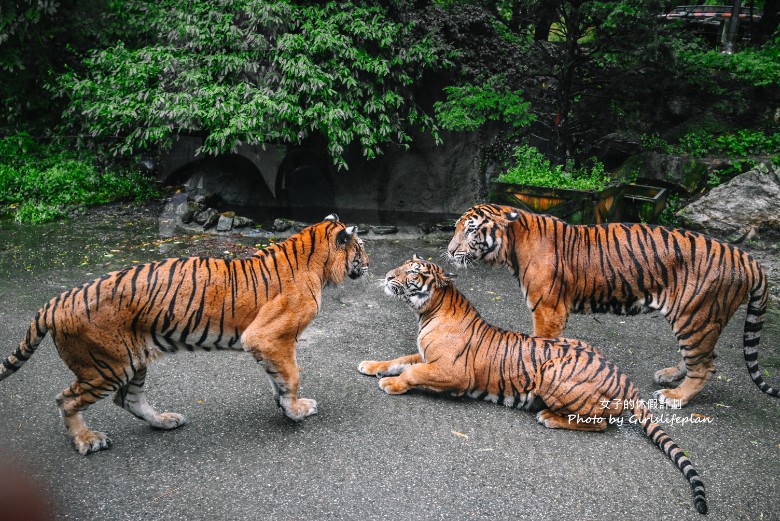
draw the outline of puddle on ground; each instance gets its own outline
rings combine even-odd
[[[25,295],[32,293],[23,289],[41,285],[64,289],[71,286],[72,280],[88,281],[105,273],[137,264],[169,257],[190,256],[207,256],[229,258],[249,256],[259,247],[267,245],[269,238],[224,237],[206,234],[188,235],[178,233],[165,216],[161,216],[163,204],[136,205],[116,204],[88,210],[84,215],[38,225],[21,225],[8,218],[0,220],[0,302],[22,306],[26,301]]]

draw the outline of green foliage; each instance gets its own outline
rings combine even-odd
[[[65,100],[53,101],[50,93],[45,88],[46,81],[62,72],[67,66],[78,62],[77,56],[86,50],[99,46],[105,41],[117,41],[112,31],[108,29],[112,22],[104,17],[110,3],[103,0],[0,0],[0,105],[3,109],[0,113],[0,126],[7,126],[13,129],[36,129],[36,134],[40,134],[58,125]]]
[[[66,118],[95,137],[121,137],[113,152],[127,155],[156,146],[169,146],[178,132],[196,133],[205,137],[201,152],[215,154],[233,151],[238,145],[271,142],[298,143],[315,133],[324,137],[335,165],[347,167],[342,155],[349,144],[357,142],[368,159],[378,156],[384,143],[409,144],[409,128],[432,131],[437,138],[435,122],[413,102],[412,88],[424,72],[450,64],[428,36],[419,36],[412,23],[399,23],[389,19],[384,8],[340,2],[301,4],[255,0],[214,0],[199,2],[176,0],[149,2],[130,0],[122,4],[120,13],[137,32],[141,45],[134,46],[121,41],[105,49],[92,51],[84,61],[85,71],[73,70],[57,78],[58,93],[72,100]]]
[[[780,35],[774,40],[759,48],[748,47],[733,54],[724,54],[716,50],[709,50],[693,49],[680,53],[680,58],[692,65],[711,70],[728,72],[734,79],[758,87],[780,87]]]
[[[532,146],[524,145],[514,149],[514,165],[498,178],[498,182],[581,190],[603,190],[611,181],[600,162],[593,160],[590,166],[577,168],[569,167],[568,171],[561,165],[553,165],[539,150]]]
[[[662,225],[669,227],[678,227],[681,225],[679,217],[675,214],[684,206],[685,202],[679,194],[673,194],[668,197],[664,208],[658,217],[658,222]]]
[[[639,137],[642,149],[658,151],[667,153],[671,152],[671,145],[667,141],[660,137],[658,133],[653,133],[651,134],[641,134]]]
[[[736,132],[719,134],[715,134],[702,130],[692,132],[683,136],[674,150],[679,153],[686,153],[698,157],[715,156],[728,157],[734,159],[760,155],[780,153],[780,132],[767,134],[759,130],[742,129]]]
[[[21,222],[39,223],[64,216],[72,209],[119,200],[146,200],[160,195],[153,183],[138,172],[117,170],[110,171],[99,168],[95,157],[75,155],[63,152],[52,152],[38,145],[26,135],[0,139],[0,204],[16,208],[16,219]]]
[[[34,32],[36,26],[41,20],[54,14],[59,6],[58,2],[50,1],[41,1],[23,0],[11,2],[3,1],[0,5],[0,68],[6,73],[25,68],[24,63],[26,57],[23,51],[22,43],[26,44],[29,39],[29,35]]]
[[[510,123],[514,129],[523,128],[531,124],[536,118],[530,111],[530,103],[524,100],[522,90],[511,91],[506,88],[501,80],[497,79],[490,83],[482,86],[469,85],[445,87],[444,91],[447,97],[445,101],[436,102],[434,106],[438,123],[442,128],[458,131],[473,131],[479,129],[488,121],[500,121]]]
[[[780,153],[780,132],[768,134],[758,130],[743,129],[735,132],[717,134],[703,130],[698,130],[687,134],[682,137],[677,145],[669,147],[673,153],[688,154],[698,157],[717,157],[728,158],[730,163],[727,167],[711,171],[707,179],[707,185],[711,188],[719,185],[748,170],[756,165],[754,157],[767,155],[771,156]]]

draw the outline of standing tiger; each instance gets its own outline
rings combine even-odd
[[[444,273],[440,267],[416,256],[386,274],[384,292],[406,302],[418,315],[418,353],[387,361],[363,361],[357,368],[362,374],[380,376],[379,387],[389,394],[402,394],[413,388],[423,388],[456,396],[464,395],[529,410],[542,408],[537,413],[537,421],[546,427],[576,430],[605,431],[609,420],[629,411],[645,433],[677,466],[689,482],[697,512],[707,513],[704,485],[693,465],[652,416],[646,405],[640,399],[638,389],[617,367],[593,347],[579,340],[542,338],[504,330],[489,324],[451,282],[452,275]]]
[[[86,454],[108,448],[111,442],[105,433],[90,430],[82,418],[82,411],[113,392],[115,403],[158,429],[174,429],[186,423],[182,415],[169,412],[159,413],[148,403],[143,389],[148,365],[162,354],[184,349],[231,349],[248,351],[263,364],[272,385],[274,398],[286,417],[297,421],[317,412],[316,401],[298,397],[299,375],[295,357],[297,337],[319,313],[323,287],[340,283],[348,276],[354,279],[367,273],[368,259],[355,227],[347,227],[333,214],[288,239],[259,251],[249,259],[179,258],[144,264],[111,273],[53,298],[38,311],[23,342],[0,366],[0,380],[10,376],[28,360],[49,331],[59,354],[77,378],[56,399],[68,431],[79,453]]]
[[[466,266],[479,259],[509,267],[518,280],[526,302],[533,315],[534,335],[555,338],[563,331],[570,313],[601,312],[628,314],[659,310],[672,326],[683,359],[678,365],[656,371],[656,383],[667,384],[682,380],[678,387],[654,392],[660,402],[670,406],[684,406],[699,393],[714,372],[714,347],[723,329],[741,304],[748,303],[743,341],[746,364],[751,377],[760,390],[772,396],[780,396],[780,391],[768,385],[761,376],[757,360],[759,343],[768,297],[766,273],[750,255],[732,246],[688,230],[640,224],[570,225],[555,217],[531,213],[505,206],[483,204],[472,207],[459,218],[446,255],[456,265]]]

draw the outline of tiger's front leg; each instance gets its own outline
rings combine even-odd
[[[318,413],[317,403],[314,399],[298,398],[299,378],[299,372],[295,355],[296,342],[294,333],[273,335],[274,328],[268,325],[257,327],[254,323],[242,334],[242,343],[245,349],[254,355],[256,359],[262,363],[270,380],[277,406],[281,408],[286,417],[295,421],[299,421],[306,417]]]
[[[564,305],[551,306],[540,303],[533,312],[534,336],[545,338],[560,338],[568,320],[569,312]]]
[[[402,394],[414,388],[422,388],[438,392],[449,392],[456,396],[462,395],[465,391],[463,379],[449,373],[435,364],[425,363],[419,363],[405,368],[398,376],[383,377],[379,381],[379,387],[388,394]]]
[[[384,361],[376,361],[366,360],[361,362],[358,367],[359,372],[365,375],[382,377],[399,375],[406,369],[412,365],[422,363],[422,356],[417,352],[416,354],[404,356],[395,359]]]

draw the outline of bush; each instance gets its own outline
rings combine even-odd
[[[742,129],[737,132],[714,135],[706,131],[695,131],[687,134],[681,138],[679,144],[675,148],[679,152],[701,157],[710,156],[717,156],[728,157],[733,159],[766,154],[777,154],[780,150],[780,132],[766,134],[759,130]]]
[[[685,204],[685,202],[679,194],[672,194],[667,200],[664,208],[658,218],[659,224],[669,227],[680,227],[681,225],[680,219],[677,214]]]
[[[105,170],[98,167],[96,158],[84,155],[80,157],[64,152],[52,151],[45,147],[40,147],[24,135],[11,138],[0,139],[0,204],[16,208],[16,220],[20,222],[40,223],[61,217],[76,208],[122,200],[143,201],[159,196],[159,192],[149,179],[136,172],[127,169]]]
[[[584,190],[603,190],[611,181],[600,162],[591,159],[591,165],[578,168],[569,167],[568,171],[561,165],[553,165],[539,150],[531,146],[525,145],[516,148],[514,152],[514,159],[515,165],[499,176],[498,181],[502,182],[535,186],[546,186],[558,188]]]
[[[748,47],[735,54],[727,55],[715,50],[704,50],[696,49],[683,52],[679,55],[684,61],[692,65],[700,67],[706,70],[725,71],[735,79],[757,87],[775,87],[780,86],[780,34],[776,39],[759,48]]]

